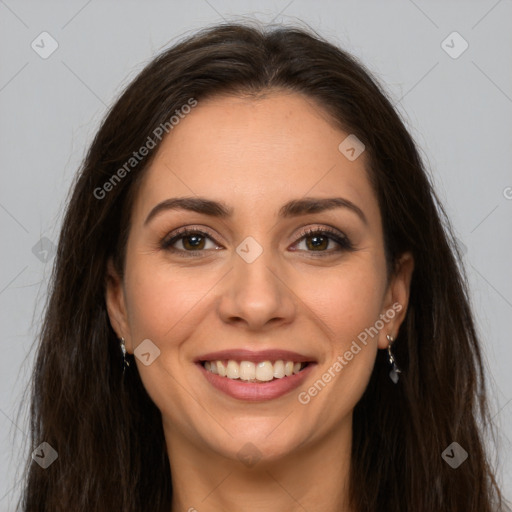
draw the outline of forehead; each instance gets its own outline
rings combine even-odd
[[[323,109],[313,100],[297,93],[273,92],[259,99],[228,96],[221,96],[202,101],[176,124],[170,133],[163,141],[139,188],[134,207],[134,216],[141,216],[157,203],[170,197],[201,195],[233,205],[235,212],[244,213],[271,210],[274,214],[285,201],[306,196],[325,197],[340,195],[360,205],[364,205],[368,216],[379,216],[377,204],[365,167],[365,153],[352,162],[338,149],[349,134],[334,126]]]

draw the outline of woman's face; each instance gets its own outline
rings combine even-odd
[[[171,130],[142,181],[133,207],[124,278],[121,283],[110,266],[107,302],[111,322],[119,337],[125,337],[127,350],[136,354],[136,364],[146,390],[162,414],[167,443],[238,458],[253,450],[255,457],[273,460],[308,448],[350,427],[352,411],[367,386],[378,348],[387,348],[386,334],[396,337],[407,303],[412,261],[405,259],[400,272],[387,281],[381,214],[365,168],[366,155],[350,151],[350,139],[339,149],[347,134],[331,126],[314,102],[296,93],[274,92],[259,100],[223,96],[201,102]],[[196,209],[155,207],[169,200],[187,197]],[[310,362],[298,375],[285,375],[287,363]],[[229,376],[215,375],[200,363],[205,360],[225,362],[216,370]],[[234,379],[238,371],[246,380],[259,376],[264,382]],[[213,202],[220,204],[228,212],[223,216]],[[195,233],[179,236],[185,226]],[[314,204],[303,208],[305,200]]]

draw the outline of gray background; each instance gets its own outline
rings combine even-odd
[[[0,152],[1,158],[0,221],[2,244],[0,275],[0,349],[0,511],[12,510],[18,493],[19,467],[28,432],[25,414],[18,416],[18,408],[32,367],[35,335],[40,322],[53,255],[53,244],[57,241],[63,206],[72,179],[108,105],[154,54],[194,30],[223,19],[240,20],[244,15],[266,21],[307,24],[338,45],[358,56],[387,88],[422,151],[463,248],[479,330],[483,339],[491,393],[491,404],[500,444],[496,454],[500,480],[508,500],[512,494],[512,379],[511,375],[512,349],[509,321],[512,316],[512,275],[510,265],[512,222],[512,67],[511,0],[451,1],[329,1],[283,0],[236,1],[214,0],[113,2],[104,0],[56,2],[0,0]],[[441,45],[456,30],[470,45],[458,58],[452,58]],[[58,49],[45,60],[30,46],[33,41],[42,46],[40,35],[45,30],[58,42]],[[463,47],[453,36],[448,43],[456,53]]]

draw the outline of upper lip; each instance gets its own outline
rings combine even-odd
[[[220,351],[207,353],[196,358],[195,361],[197,363],[205,361],[228,360],[243,361],[250,361],[255,363],[265,361],[275,361],[280,360],[298,362],[316,362],[313,357],[286,350],[273,349],[258,351],[252,351],[244,349],[228,349]]]

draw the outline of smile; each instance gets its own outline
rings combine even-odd
[[[263,361],[257,362],[241,360],[243,361],[236,361],[231,359],[227,360],[206,361],[202,362],[203,367],[209,372],[228,379],[244,381],[254,383],[269,382],[278,379],[289,377],[302,371],[308,364],[307,362],[299,362],[279,360],[275,361]]]

